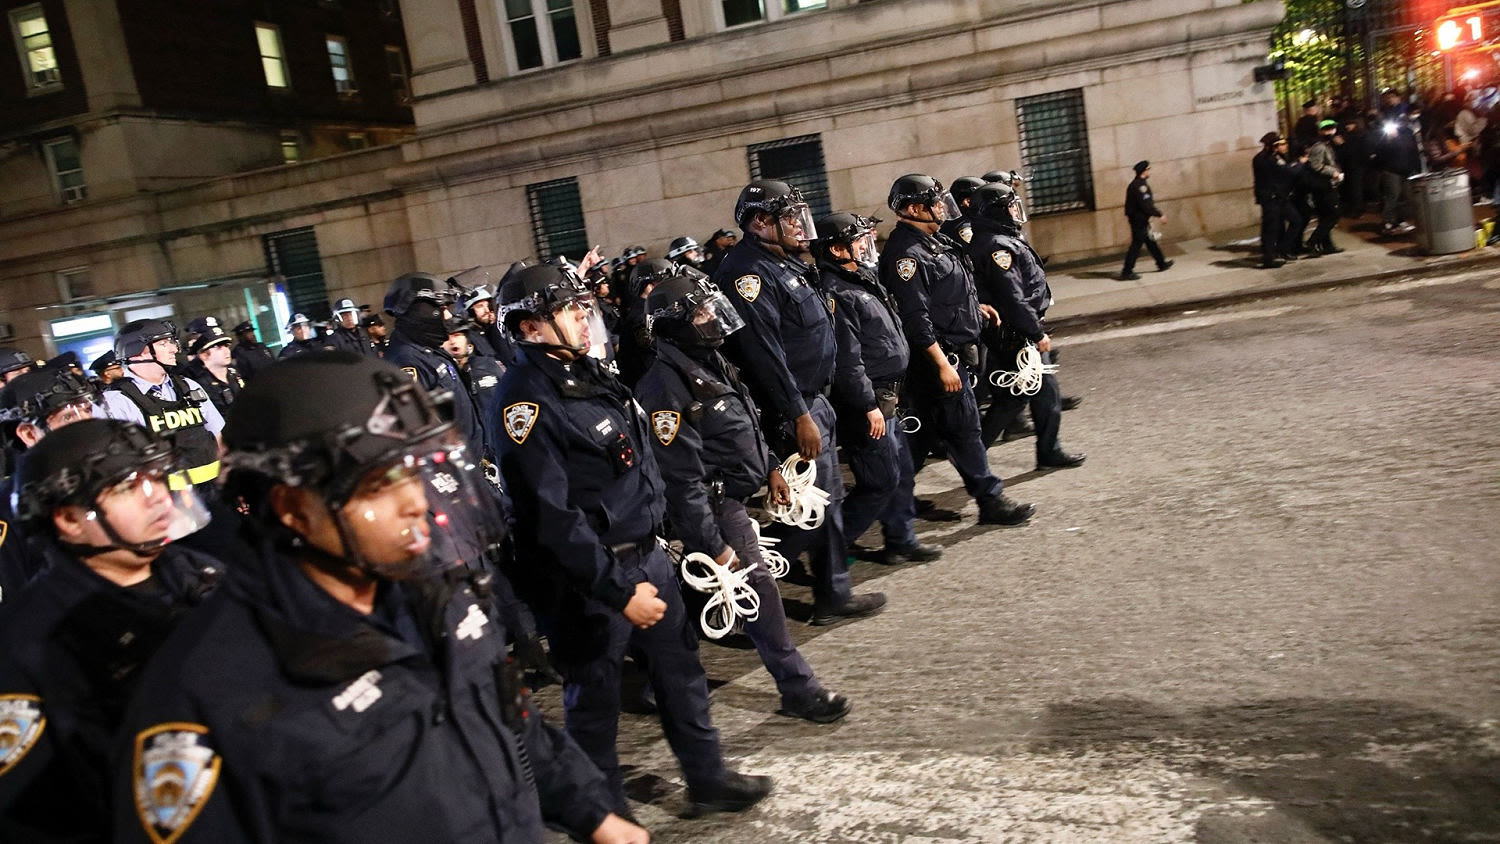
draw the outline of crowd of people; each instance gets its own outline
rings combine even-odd
[[[1363,110],[1350,98],[1335,96],[1327,101],[1307,100],[1290,133],[1269,132],[1261,138],[1263,148],[1253,161],[1255,198],[1262,212],[1262,268],[1280,267],[1288,261],[1342,252],[1331,237],[1341,216],[1360,219],[1374,202],[1379,205],[1381,236],[1400,237],[1414,231],[1411,177],[1427,172],[1466,171],[1475,207],[1500,204],[1500,91],[1491,86],[1476,90],[1450,89],[1426,104],[1389,88],[1381,93],[1377,109]]]
[[[850,560],[925,564],[943,553],[920,539],[917,522],[964,518],[914,496],[914,477],[931,459],[951,460],[984,525],[1023,526],[1035,507],[1010,499],[988,461],[992,443],[1034,435],[1037,470],[1077,467],[1085,458],[1060,446],[1060,413],[1081,400],[1061,395],[1045,316],[1051,301],[1042,259],[1029,243],[1012,172],[942,182],[920,173],[894,180],[887,203],[897,222],[879,251],[875,219],[844,211],[816,219],[800,191],[782,181],[754,180],[739,193],[732,229],[675,240],[660,259],[635,246],[612,262],[598,254],[511,266],[494,286],[480,269],[445,277],[415,271],[392,281],[377,313],[340,298],[325,327],[299,312],[285,326],[293,338],[274,356],[249,322],[135,320],[120,327],[111,352],[84,367],[69,354],[40,363],[17,349],[0,350],[0,421],[7,453],[0,526],[0,839],[23,841],[540,841],[546,825],[595,842],[646,842],[628,799],[616,746],[626,657],[638,667],[682,773],[690,815],[748,809],[770,793],[772,782],[727,767],[698,650],[705,598],[682,585],[690,562],[724,590],[706,601],[731,612],[777,684],[783,715],[826,725],[846,717],[853,702],[829,688],[792,640],[770,558],[772,548],[812,585],[814,626],[878,614],[888,597],[851,588]],[[534,707],[528,689],[552,680],[563,683],[561,728]],[[880,547],[857,543],[878,522]]]

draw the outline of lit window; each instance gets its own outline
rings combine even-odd
[[[275,24],[255,23],[255,30],[263,72],[267,86],[271,88],[289,88],[287,71],[279,29]]]
[[[290,164],[300,162],[300,140],[298,134],[294,131],[282,131],[280,142],[284,163]]]
[[[562,255],[576,261],[589,251],[589,247],[578,184],[574,177],[526,186],[537,255],[543,259]]]
[[[340,94],[352,94],[357,91],[357,87],[349,57],[347,40],[343,37],[330,35],[326,37],[326,44],[336,91]]]
[[[827,5],[827,0],[720,0],[720,7],[723,15],[725,28],[769,20],[777,20],[785,16],[807,11],[825,9]]]
[[[58,139],[44,143],[45,155],[59,199],[65,204],[80,201],[87,198],[87,191],[77,142],[71,138]]]
[[[370,144],[367,133],[363,132],[348,132],[346,135],[346,143],[349,150],[354,151],[361,150],[369,148]]]
[[[388,44],[385,48],[386,65],[391,88],[395,100],[398,104],[405,105],[410,103],[411,97],[407,67],[401,47]]]
[[[1094,199],[1086,117],[1082,89],[1074,89],[1018,99],[1016,105],[1022,160],[1026,178],[1026,203],[1031,216],[1039,216],[1048,213],[1094,209]]]
[[[572,0],[505,0],[507,27],[517,70],[527,70],[582,58],[582,49]]]
[[[61,77],[49,26],[40,4],[17,9],[10,12],[10,21],[28,92],[35,93],[62,87]]]

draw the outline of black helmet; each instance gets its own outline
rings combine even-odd
[[[223,431],[227,490],[242,491],[255,479],[319,490],[331,510],[345,504],[364,472],[398,455],[403,449],[453,428],[452,416],[441,414],[428,393],[397,367],[375,358],[343,351],[319,351],[287,359],[261,373],[235,400]]]
[[[850,244],[863,235],[874,230],[875,226],[880,222],[880,218],[870,218],[850,212],[838,212],[821,218],[817,223],[818,240],[823,244],[834,243]]]
[[[1014,182],[1018,180],[1018,176],[1014,171],[1002,170],[996,170],[985,173],[982,180],[987,183],[1000,183],[1009,186],[1013,186]]]
[[[632,300],[641,298],[645,293],[647,286],[657,284],[666,279],[675,276],[678,271],[678,265],[666,259],[648,259],[632,268],[628,280],[628,291]]]
[[[1023,221],[1020,214],[1020,200],[1012,186],[999,182],[994,182],[985,185],[973,193],[971,210],[977,216],[1003,223],[1019,225]]]
[[[110,349],[101,354],[91,363],[89,368],[97,375],[101,375],[107,370],[112,367],[117,367],[121,365],[113,349]]]
[[[675,260],[685,255],[688,251],[700,249],[700,245],[694,239],[689,236],[680,236],[671,241],[666,258]]]
[[[116,335],[114,346],[117,356],[123,360],[127,360],[139,354],[150,347],[153,343],[166,339],[177,339],[177,331],[171,320],[143,319],[126,323]]]
[[[13,379],[0,394],[4,397],[6,408],[0,413],[16,421],[43,425],[48,415],[80,401],[96,402],[99,397],[97,388],[87,377],[79,374],[70,367],[55,360]]]
[[[652,334],[681,345],[718,348],[727,336],[742,327],[744,323],[727,298],[703,273],[683,267],[682,271],[660,281],[646,297],[646,313]]]
[[[24,350],[12,348],[0,348],[0,376],[22,369],[28,369],[35,366],[35,360]]]
[[[208,332],[212,328],[218,327],[222,332],[222,325],[216,317],[211,316],[197,317],[187,324],[185,330],[185,342],[190,346],[196,338]]]
[[[939,180],[923,174],[908,174],[894,181],[888,195],[888,207],[900,215],[903,208],[913,203],[927,207],[939,221],[956,218],[960,213],[955,201]],[[943,208],[942,215],[938,214],[935,208]]]
[[[502,282],[497,299],[497,305],[505,325],[513,334],[518,334],[521,320],[528,317],[547,318],[563,306],[583,300],[591,301],[592,293],[576,276],[560,268],[543,264],[524,268],[508,274]]]
[[[429,273],[415,272],[400,276],[391,283],[384,297],[383,306],[384,311],[393,316],[401,316],[418,300],[442,306],[453,302],[453,292],[447,282]]]
[[[755,180],[744,187],[740,193],[734,209],[735,220],[743,229],[746,225],[748,216],[757,212],[764,212],[778,217],[799,204],[806,204],[801,192],[784,181],[774,180]]]
[[[116,419],[83,419],[49,434],[28,450],[17,476],[14,500],[18,517],[41,536],[54,535],[50,517],[60,506],[75,505],[89,510],[89,519],[99,524],[111,544],[101,546],[63,543],[79,553],[90,554],[122,548],[144,555],[158,551],[166,544],[204,526],[209,520],[208,512],[187,482],[178,483],[176,455],[170,444],[138,425]],[[105,492],[127,484],[121,494],[139,493],[149,499],[166,493],[173,512],[155,511],[162,522],[136,520],[117,526],[105,506]],[[122,531],[146,537],[135,542],[122,537]]]
[[[950,186],[950,192],[960,204],[966,199],[972,198],[973,191],[987,183],[983,178],[966,176],[955,179]]]

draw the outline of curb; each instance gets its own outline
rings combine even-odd
[[[1285,285],[1247,290],[1178,301],[1128,307],[1093,313],[1078,314],[1047,321],[1048,326],[1054,329],[1083,327],[1107,323],[1131,321],[1160,316],[1180,310],[1229,305],[1283,295],[1344,287],[1396,277],[1420,277],[1492,263],[1500,263],[1500,250],[1473,256],[1343,278],[1326,278],[1303,282],[1291,282]]]

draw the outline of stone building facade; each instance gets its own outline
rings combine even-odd
[[[280,245],[314,243],[313,262],[330,296],[347,295],[376,305],[387,280],[414,268],[440,273],[481,266],[498,271],[515,260],[601,245],[608,256],[636,243],[659,255],[672,238],[730,226],[734,196],[753,174],[784,177],[804,187],[821,206],[883,216],[890,181],[905,172],[926,172],[946,181],[999,168],[1025,172],[1038,250],[1064,261],[1119,251],[1129,239],[1121,207],[1132,163],[1151,159],[1154,187],[1174,240],[1252,223],[1249,159],[1276,120],[1272,89],[1251,76],[1284,9],[1272,0],[631,0],[407,0],[403,6],[417,134],[391,146],[0,219],[0,317],[38,354],[49,341],[45,306],[57,305],[58,273],[86,265],[98,297],[117,317],[125,306],[217,308],[227,320],[267,307],[258,287],[295,284]]]

